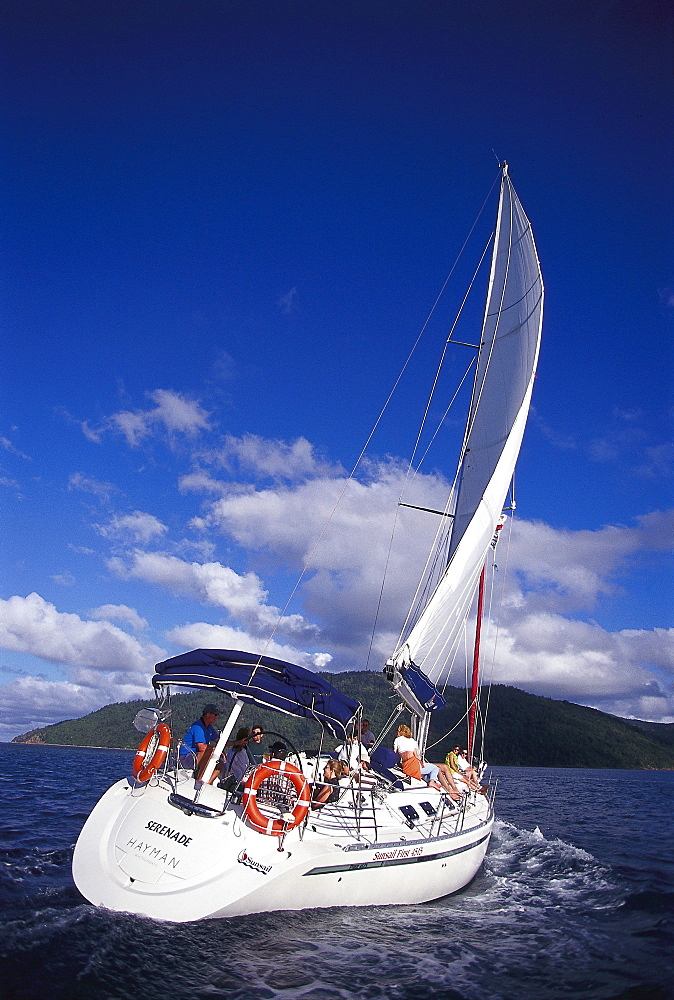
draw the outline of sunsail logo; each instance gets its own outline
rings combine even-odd
[[[267,874],[271,871],[272,865],[264,865],[252,859],[244,849],[239,854],[237,859],[239,863],[241,863],[251,868],[264,874]]]

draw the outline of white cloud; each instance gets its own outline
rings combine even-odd
[[[269,642],[242,630],[230,627],[205,623],[193,623],[175,628],[166,634],[167,639],[183,649],[203,648],[240,649],[253,653],[263,654],[292,662],[310,669],[321,670],[326,668],[333,658],[327,653],[309,653],[290,646],[273,641]]]
[[[153,515],[137,510],[127,515],[114,515],[106,525],[96,525],[97,529],[102,536],[111,539],[117,539],[146,544],[154,538],[163,536],[169,529]]]
[[[141,617],[136,610],[125,605],[119,605],[107,604],[100,607],[92,609],[88,612],[89,616],[95,620],[115,620],[126,621],[134,631],[144,631],[148,626],[147,620]]]
[[[133,674],[145,674],[155,661],[162,658],[163,650],[149,643],[142,643],[107,621],[85,621],[76,614],[59,612],[53,604],[46,602],[38,593],[31,593],[26,597],[14,596],[0,602],[0,647],[12,651],[31,654],[47,661],[64,665],[71,669],[71,675],[79,685],[96,686],[100,683],[95,676],[98,672],[107,672],[115,675],[125,683]]]
[[[156,430],[164,431],[168,436],[170,444],[177,433],[190,438],[196,437],[200,432],[210,430],[209,415],[196,400],[192,400],[173,390],[157,389],[147,395],[156,404],[153,408],[119,411],[106,418],[99,427],[91,427],[88,421],[77,420],[64,410],[62,414],[65,419],[80,426],[86,438],[94,443],[100,443],[107,432],[111,430],[122,434],[129,446],[136,447]]]
[[[70,490],[79,490],[96,496],[105,501],[109,501],[110,495],[120,491],[112,484],[104,481],[100,481],[92,477],[87,477],[81,473],[77,472],[70,475],[68,485]]]
[[[300,437],[291,442],[263,438],[257,435],[248,433],[238,437],[227,435],[222,446],[216,451],[203,452],[198,457],[202,465],[229,470],[237,468],[258,478],[268,478],[279,481],[293,481],[322,476],[337,476],[344,470],[317,457],[314,447],[306,438]],[[241,491],[242,487],[229,484],[219,484],[200,468],[182,479],[181,484],[183,489],[223,492]]]
[[[671,635],[665,631],[611,632],[581,619],[583,615],[617,592],[625,574],[647,557],[671,547],[673,512],[655,512],[637,519],[635,526],[610,525],[594,531],[557,528],[538,522],[516,521],[508,558],[502,540],[495,557],[499,564],[510,564],[505,602],[499,614],[503,647],[497,658],[498,679],[540,693],[594,705],[606,711],[624,711],[627,704],[636,717],[641,705],[657,706],[657,717],[674,716],[674,689],[671,671]],[[202,522],[203,529],[216,527],[249,552],[257,551],[283,568],[296,571],[312,557],[301,595],[306,616],[321,623],[321,641],[334,657],[337,670],[364,666],[383,568],[388,557],[388,580],[382,601],[370,665],[375,670],[393,649],[438,519],[421,512],[401,511],[393,549],[388,555],[392,510],[404,484],[404,469],[393,461],[369,466],[366,481],[351,482],[337,511],[330,516],[345,480],[326,476],[288,486],[234,493],[212,502]],[[417,477],[407,501],[430,507],[441,508],[448,484],[436,476]],[[311,551],[329,517],[331,522],[317,551]]]
[[[674,630],[625,630],[611,633],[592,622],[572,620],[556,614],[540,612],[525,615],[500,628],[494,663],[493,681],[521,687],[533,693],[557,699],[567,699],[617,714],[639,717],[646,698],[649,704],[649,718],[674,719]]]
[[[268,634],[277,625],[280,613],[278,608],[266,604],[267,592],[263,589],[259,577],[251,572],[241,575],[218,562],[199,563],[195,562],[189,563],[175,556],[162,553],[136,550],[129,556],[130,562],[126,563],[118,558],[110,559],[107,566],[120,577],[135,578],[158,585],[166,589],[224,609],[236,620],[241,622],[258,634]],[[299,614],[283,617],[280,627],[283,632],[304,635],[314,635],[317,630],[315,626],[308,625]]]
[[[9,439],[3,436],[0,436],[0,446],[1,446],[10,453],[27,461],[32,461],[31,457],[25,454],[16,448]]]
[[[58,584],[62,586],[72,586],[76,583],[76,579],[70,571],[67,570],[62,573],[52,575],[51,579]]]
[[[645,551],[664,551],[671,547],[674,511],[653,513],[637,519],[637,527],[609,526],[595,531],[559,529],[540,522],[515,521],[509,565],[520,577],[524,584],[527,600],[539,606],[574,609],[592,607],[600,596],[612,593],[616,588],[615,577],[628,566],[628,561]]]
[[[388,556],[393,523],[392,514],[405,485],[405,468],[392,461],[369,466],[367,481],[350,481],[339,507],[333,509],[345,485],[345,479],[323,477],[289,487],[253,491],[220,499],[211,505],[205,523],[228,534],[246,551],[259,551],[282,567],[296,572],[309,560],[309,570],[303,589],[304,604],[311,616],[321,621],[321,634],[350,655],[343,668],[364,665],[364,643],[368,642],[384,567],[389,560],[389,574],[378,627],[385,631],[401,626],[439,520],[432,515],[400,508],[394,547]],[[406,494],[408,501],[434,507],[443,506],[448,484],[439,476],[418,477]]]
[[[65,719],[77,718],[109,703],[151,696],[150,679],[154,663],[166,657],[166,651],[153,644],[139,641],[107,621],[86,621],[75,614],[59,612],[35,592],[25,597],[15,596],[0,602],[0,647],[21,654],[28,654],[62,666],[65,680],[49,680],[40,676],[21,676],[0,687],[0,739],[11,740],[15,735]]]
[[[298,296],[298,291],[296,286],[293,286],[289,291],[280,297],[279,301],[279,305],[284,313],[289,314],[296,308]]]
[[[0,740],[9,741],[17,735],[67,719],[79,718],[107,704],[139,698],[147,698],[149,702],[154,700],[148,674],[145,681],[139,677],[136,682],[120,683],[118,678],[111,678],[101,675],[97,686],[79,684],[71,681],[51,681],[35,676],[23,677],[0,687]]]
[[[112,415],[110,419],[111,424],[124,435],[129,445],[133,447],[137,446],[141,440],[149,435],[155,426],[163,427],[170,435],[177,433],[193,438],[201,431],[210,429],[208,414],[197,401],[187,399],[180,393],[170,390],[158,389],[148,395],[156,403],[156,407],[148,410],[122,411]]]
[[[220,495],[224,495],[231,492],[231,485],[225,481],[214,479],[209,473],[202,470],[197,470],[180,478],[179,483],[180,490],[184,492],[209,493],[214,493]]]

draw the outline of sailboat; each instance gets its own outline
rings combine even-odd
[[[239,650],[196,649],[156,664],[153,680],[158,705],[142,711],[138,728],[146,731],[130,774],[120,779],[102,797],[86,821],[73,853],[73,877],[81,893],[94,905],[179,922],[271,911],[337,906],[413,904],[433,900],[460,890],[476,876],[487,850],[494,821],[494,786],[462,787],[461,795],[450,797],[442,786],[406,775],[381,745],[363,768],[362,706],[315,673],[281,659]],[[437,545],[446,545],[428,598],[385,664],[384,673],[410,721],[421,757],[425,753],[432,714],[443,705],[442,687],[477,597],[481,612],[485,562],[500,527],[530,407],[542,326],[543,283],[531,226],[512,185],[507,165],[503,163],[484,314],[477,344],[473,387],[455,480],[445,511],[437,512],[448,531],[439,531]],[[170,692],[187,688],[227,696],[233,705],[209,761],[198,766],[170,730]],[[238,717],[246,704],[278,712],[280,739],[264,762],[252,764],[240,781],[211,782],[219,759],[232,740]],[[309,755],[282,734],[283,715],[311,719],[321,730],[321,747]],[[337,784],[327,778],[336,742],[356,753],[356,765]],[[479,612],[468,721],[469,755],[474,751],[479,654]],[[327,802],[317,793],[329,785]]]

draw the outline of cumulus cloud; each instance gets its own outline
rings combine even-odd
[[[105,525],[96,525],[97,529],[102,536],[111,539],[134,542],[142,544],[146,544],[154,538],[162,536],[168,531],[167,527],[153,515],[137,510],[127,515],[116,515]]]
[[[147,620],[141,617],[136,610],[125,605],[119,605],[107,604],[97,608],[91,609],[88,613],[91,618],[95,620],[115,620],[124,621],[128,623],[134,631],[144,631],[148,626]]]
[[[634,526],[610,525],[593,531],[558,528],[539,522],[515,521],[507,558],[502,541],[495,557],[499,563],[507,562],[509,571],[504,603],[498,612],[504,649],[497,654],[498,679],[540,693],[569,698],[610,711],[625,710],[636,717],[641,706],[650,705],[649,717],[666,717],[674,712],[674,697],[670,667],[670,634],[663,630],[646,630],[631,638],[625,633],[608,631],[582,618],[619,591],[624,575],[652,553],[665,552],[671,545],[674,512],[656,512],[639,518]],[[437,518],[421,512],[400,510],[393,548],[389,551],[391,512],[404,487],[405,469],[394,461],[368,465],[364,479],[350,482],[340,506],[332,513],[345,479],[327,475],[288,485],[235,492],[211,502],[201,522],[204,530],[216,528],[248,552],[258,552],[280,568],[296,570],[311,561],[302,589],[303,610],[310,619],[320,622],[321,640],[333,656],[336,670],[365,666],[383,567],[388,561],[388,574],[369,666],[377,668],[394,647],[421,569],[424,555],[437,527]],[[442,508],[448,485],[441,477],[417,476],[405,500],[424,506]],[[313,549],[328,519],[330,523],[317,549]]]
[[[635,556],[645,551],[663,552],[670,548],[674,526],[674,511],[653,513],[639,518],[635,527],[610,525],[594,531],[556,528],[541,522],[514,521],[510,566],[519,576],[530,604],[569,610],[593,607],[599,596],[613,593],[616,588],[616,578]]]
[[[553,613],[540,612],[524,615],[500,628],[493,664],[493,677],[495,681],[521,687],[530,692],[558,699],[568,699],[613,713],[641,719],[645,701],[649,704],[647,717],[674,722],[674,629],[607,631],[594,622],[574,620]]]
[[[240,484],[224,484],[213,479],[204,467],[221,468],[229,471],[238,470],[259,479],[271,479],[277,481],[293,481],[324,476],[334,476],[342,474],[342,469],[320,458],[316,453],[314,446],[305,437],[300,437],[291,442],[265,438],[249,433],[238,437],[227,435],[220,449],[200,453],[198,459],[201,467],[181,480],[181,487],[186,490],[213,492],[240,492],[244,487]]]
[[[121,577],[140,579],[160,586],[175,593],[180,593],[199,601],[223,608],[236,620],[243,623],[257,634],[268,635],[277,625],[280,615],[279,609],[266,603],[267,593],[263,588],[258,576],[251,572],[241,575],[218,562],[199,563],[195,562],[189,563],[177,557],[163,553],[137,550],[131,553],[127,562],[115,557],[108,561],[109,568]],[[290,615],[283,618],[279,626],[283,632],[304,635],[315,635],[317,630],[315,626],[307,624],[301,615]]]
[[[14,596],[0,602],[0,648],[22,653],[29,653],[42,659],[78,669],[78,684],[92,684],[93,673],[101,671],[124,675],[146,673],[149,666],[162,656],[163,651],[151,643],[142,643],[108,621],[87,621],[75,614],[61,612],[35,592],[26,597]]]
[[[94,443],[99,443],[107,432],[111,430],[122,434],[129,446],[136,447],[146,438],[154,432],[160,430],[167,434],[170,442],[178,434],[191,438],[195,437],[202,431],[210,430],[209,415],[202,407],[198,401],[190,399],[175,390],[157,389],[147,395],[156,405],[148,409],[122,410],[113,414],[98,427],[91,427],[87,421],[77,421],[68,414],[64,413],[65,418],[80,425],[85,436]]]
[[[237,628],[200,622],[176,627],[165,635],[167,639],[183,649],[203,648],[242,649],[252,653],[262,654],[286,660],[311,669],[324,670],[333,659],[329,653],[311,653],[274,641],[267,641]]]
[[[387,630],[401,624],[439,521],[431,514],[399,508],[394,547],[388,553],[393,525],[392,513],[405,486],[406,467],[393,461],[368,465],[366,479],[346,484],[345,479],[325,476],[288,487],[250,491],[212,502],[205,522],[233,538],[246,551],[259,551],[282,567],[296,571],[308,563],[309,569],[303,592],[305,605],[311,616],[321,621],[321,634],[345,649],[350,645],[357,665],[363,665],[363,651],[360,647],[371,627],[385,564],[389,567],[388,580],[380,617],[380,629]],[[443,506],[449,484],[440,476],[418,477],[406,494],[408,501],[433,507]],[[344,490],[340,505],[334,506]]]
[[[76,718],[111,702],[149,695],[149,680],[153,663],[166,657],[166,652],[154,644],[139,641],[108,621],[87,621],[74,614],[61,612],[35,592],[26,597],[16,596],[0,602],[0,647],[16,653],[30,654],[62,667],[66,679],[54,681],[38,676],[19,677],[0,687],[0,738],[10,739],[21,732],[68,718]]]
[[[167,637],[180,648],[204,645],[263,650],[281,612],[270,600],[268,588],[275,573],[292,579],[308,563],[294,613],[286,617],[266,652],[312,667],[378,669],[395,646],[429,548],[441,519],[422,511],[399,508],[392,547],[393,514],[398,500],[442,510],[449,485],[441,475],[421,474],[407,484],[406,465],[393,459],[367,463],[348,485],[343,469],[322,459],[306,438],[283,442],[248,434],[225,437],[219,449],[199,452],[191,472],[179,481],[183,493],[202,493],[203,505],[189,523],[200,532],[201,543],[169,541],[167,525],[141,510],[115,515],[97,530],[116,547],[108,565],[120,580],[138,580],[218,609],[225,624],[198,622],[173,629]],[[670,546],[674,516],[657,512],[630,524],[577,531],[531,521],[515,520],[508,556],[502,539],[494,559],[508,569],[503,605],[495,611],[502,639],[494,659],[494,679],[555,697],[563,697],[621,714],[660,719],[674,717],[671,633],[664,629],[613,631],[585,619],[599,612],[620,589],[630,571]],[[165,654],[111,624],[113,620],[139,631],[147,624],[138,612],[122,603],[93,609],[87,622],[76,615],[62,615],[36,595],[14,600],[2,639],[7,647],[66,665],[65,687],[53,689],[55,700],[68,689],[72,705],[91,704],[106,689],[116,701],[120,696],[109,678],[116,677],[123,691],[144,683],[152,663]],[[152,393],[153,408],[115,413],[104,429],[116,428],[133,447],[155,432],[193,438],[210,427],[210,418],[200,405],[166,389]],[[239,572],[214,557],[213,540],[238,548],[235,566],[248,556],[255,571]],[[115,487],[75,473],[69,487],[108,499]],[[384,568],[388,568],[369,663],[367,659]],[[639,424],[638,414],[623,416],[623,425]],[[652,464],[664,464],[665,452],[650,455]],[[166,551],[146,551],[157,540]]]
[[[17,735],[67,719],[79,718],[107,704],[139,698],[154,699],[150,683],[139,678],[134,682],[120,683],[119,678],[107,678],[101,674],[98,685],[85,685],[66,680],[52,681],[36,676],[23,677],[0,687],[0,741],[9,741]]]
[[[188,399],[175,391],[159,389],[148,394],[157,406],[148,410],[121,411],[111,416],[110,421],[124,436],[130,446],[135,447],[149,434],[155,426],[161,426],[171,435],[177,433],[193,438],[202,430],[209,430],[208,414],[196,401]]]
[[[209,472],[202,470],[198,470],[181,477],[179,481],[179,487],[182,492],[211,493],[222,495],[226,495],[232,491],[231,484],[222,480],[214,479]]]

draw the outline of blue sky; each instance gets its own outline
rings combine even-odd
[[[546,285],[543,343],[532,412],[517,473],[518,500],[493,674],[500,681],[627,716],[674,722],[672,602],[672,416],[671,17],[664,2],[341,2],[28,2],[3,7],[2,194],[4,234],[2,423],[0,457],[4,532],[0,629],[0,739],[146,692],[153,662],[196,645],[264,646],[376,417],[497,175],[497,157],[509,160],[511,177],[534,227]],[[494,191],[422,346],[273,641],[273,652],[328,669],[379,668],[398,635],[427,528],[408,514],[369,662],[367,652],[391,522],[435,358],[491,227]],[[417,502],[439,501],[453,473],[459,420],[449,417],[441,447],[415,481]],[[473,338],[480,302],[467,310],[464,338]],[[467,361],[456,347],[455,375]]]

